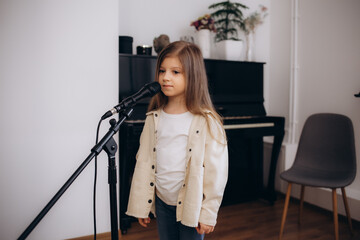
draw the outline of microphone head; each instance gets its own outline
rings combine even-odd
[[[161,89],[161,87],[159,83],[157,82],[150,82],[152,83],[145,84],[137,93],[125,99],[124,101],[129,105],[130,103],[132,104],[143,98],[150,97],[151,97],[158,93]],[[126,99],[127,99],[129,100],[127,101]]]
[[[151,83],[145,84],[138,92],[124,99],[117,105],[112,109],[106,113],[102,116],[102,120],[107,118],[107,117],[111,116],[115,113],[118,113],[129,106],[132,107],[137,103],[137,101],[141,100],[142,98],[151,97],[160,92],[161,88],[160,84],[157,82],[153,82]]]
[[[157,82],[154,82],[147,84],[147,87],[150,91],[150,95],[151,97],[158,93],[159,91],[160,93],[161,88],[160,84]]]

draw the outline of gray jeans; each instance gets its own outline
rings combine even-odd
[[[176,222],[176,206],[170,206],[165,203],[159,198],[156,196],[155,202],[156,210],[156,217],[158,232],[160,240],[204,240],[204,234],[201,235],[197,233],[196,229],[193,227],[189,227],[184,225],[179,222]]]

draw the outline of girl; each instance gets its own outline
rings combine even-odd
[[[156,216],[159,236],[161,240],[179,240],[204,239],[204,235],[213,231],[227,180],[228,168],[228,153],[225,132],[222,126],[221,118],[215,111],[209,95],[205,67],[201,52],[196,45],[182,41],[170,43],[158,56],[155,79],[161,86],[161,92],[153,97],[150,103],[144,127],[140,139],[140,146],[136,157],[137,161],[135,168],[130,192],[128,208],[126,214],[136,217],[141,225],[145,227],[150,222],[149,213],[152,212]]]

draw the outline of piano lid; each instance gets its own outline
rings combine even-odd
[[[265,116],[266,112],[263,103],[264,103],[263,90],[263,67],[264,63],[250,62],[241,62],[233,61],[215,60],[207,59],[205,62],[209,85],[209,89],[214,105],[219,113],[224,116]]]

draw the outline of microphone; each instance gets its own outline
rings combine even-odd
[[[148,97],[153,96],[158,93],[161,89],[160,83],[156,82],[152,82],[152,83],[145,84],[138,92],[122,100],[119,104],[115,106],[110,110],[105,113],[101,118],[103,120],[115,114],[116,113],[118,113],[124,109],[125,109],[130,106],[134,106],[138,100]]]

